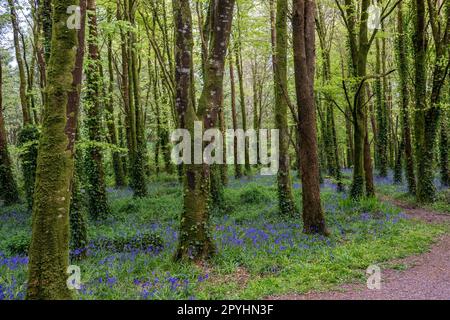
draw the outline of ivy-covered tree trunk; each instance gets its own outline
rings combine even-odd
[[[363,106],[364,110],[364,114],[365,118],[364,123],[365,130],[364,137],[364,165],[365,181],[366,197],[375,197],[375,190],[373,174],[373,167],[371,153],[371,146],[369,140],[368,116],[367,103]],[[363,90],[367,94],[367,86],[366,85]]]
[[[4,202],[6,206],[14,204],[19,202],[19,194],[16,182],[13,175],[12,169],[12,165],[8,149],[7,135],[3,113],[3,63],[1,55],[0,57],[0,197]]]
[[[222,101],[223,91],[223,79],[226,54],[231,30],[234,5],[234,0],[214,0],[212,24],[208,57],[205,69],[204,85],[197,112],[194,110],[191,95],[193,82],[191,70],[193,66],[193,52],[192,21],[191,12],[188,0],[174,0],[173,5],[175,28],[175,57],[176,65],[175,72],[176,94],[175,100],[180,128],[188,129],[194,139],[194,121],[202,120],[205,130],[215,127]],[[209,195],[209,167],[204,164],[189,164],[185,166],[184,187],[184,209],[181,217],[180,240],[176,255],[176,260],[205,260],[215,253],[215,248],[210,234],[208,201]]]
[[[440,131],[440,164],[441,182],[442,186],[450,186],[450,178],[449,157],[449,150],[450,146],[449,141],[449,130],[450,124],[448,116],[448,110],[446,113],[445,110],[443,115],[442,115]]]
[[[145,197],[147,194],[147,177],[146,172],[147,152],[145,137],[145,132],[143,116],[140,99],[140,83],[138,65],[138,48],[136,36],[137,36],[136,30],[128,30],[128,57],[130,58],[129,69],[129,86],[130,110],[133,114],[134,123],[131,127],[135,129],[132,135],[134,138],[134,149],[132,154],[130,166],[131,186],[136,197]],[[128,3],[128,20],[131,25],[132,26],[136,27],[135,15],[136,11],[136,7],[135,0],[126,0]]]
[[[293,0],[293,17],[292,21],[295,74],[295,78],[298,108],[298,120],[300,144],[300,154],[302,185],[302,197],[304,233],[317,233],[327,235],[329,233],[326,227],[324,214],[322,209],[320,193],[318,148],[317,141],[316,112],[314,93],[315,61],[315,1],[305,0]]]
[[[24,178],[24,186],[27,203],[30,210],[33,204],[33,197],[35,181],[37,154],[37,141],[39,138],[39,131],[32,123],[30,112],[29,100],[27,94],[26,62],[23,55],[22,50],[25,52],[26,48],[21,48],[20,43],[20,30],[18,18],[16,10],[16,5],[14,0],[8,0],[9,7],[13,32],[13,40],[17,65],[19,73],[19,95],[21,106],[23,121],[23,127],[19,134],[19,147],[21,147],[21,154],[22,170]]]
[[[42,21],[43,41],[43,45],[45,61],[47,63],[49,62],[51,50],[52,28],[52,15],[51,0],[42,0],[41,3],[39,13]]]
[[[365,107],[366,103],[365,87],[364,85],[367,78],[367,61],[369,50],[378,30],[374,30],[370,38],[368,34],[368,11],[371,0],[362,0],[358,7],[354,0],[344,0],[345,8],[337,1],[341,14],[345,20],[348,33],[349,49],[351,60],[351,75],[360,82],[353,88],[355,91],[351,111],[353,122],[354,149],[353,154],[353,179],[350,194],[351,198],[358,199],[364,196],[364,190],[365,182],[369,182],[369,186],[366,186],[366,191],[370,191],[373,187],[370,182],[373,181],[372,171],[366,171],[372,164],[366,164],[365,159],[370,159],[370,153],[367,147],[366,134],[367,112]],[[381,23],[387,16],[387,15],[381,16]],[[347,97],[349,92],[346,92]]]
[[[69,17],[66,9],[73,4],[70,0],[53,1],[53,15],[52,49],[48,69],[47,102],[44,109],[41,138],[40,139],[32,224],[32,237],[29,252],[29,269],[27,291],[27,299],[68,299],[72,297],[66,283],[69,257],[69,228],[70,190],[74,167],[72,143],[76,137],[66,135],[68,103],[68,94],[72,89],[72,72],[74,68],[77,43],[76,30],[67,28],[66,22]]]
[[[388,142],[387,121],[386,117],[387,110],[385,86],[385,80],[380,77],[375,80],[376,110],[377,130],[376,149],[378,173],[380,177],[387,177],[388,159],[388,145],[387,147]],[[386,73],[384,60],[386,59],[385,55],[385,41],[383,38],[382,51],[380,48],[380,40],[376,38],[376,64],[375,73],[378,75]]]
[[[88,34],[88,46],[89,58],[87,62],[86,73],[86,95],[85,100],[86,120],[86,126],[88,130],[89,143],[86,154],[85,167],[87,179],[87,187],[89,214],[96,220],[101,220],[106,218],[109,214],[109,209],[107,201],[104,170],[103,165],[103,157],[100,144],[103,142],[102,130],[98,129],[102,127],[101,89],[103,83],[100,74],[100,59],[98,45],[96,5],[96,0],[87,0]]]
[[[436,193],[436,189],[434,183],[434,165],[433,165],[435,142],[437,135],[438,124],[440,111],[439,107],[441,91],[444,82],[448,71],[442,62],[449,58],[448,47],[450,36],[450,19],[448,19],[450,9],[450,5],[447,1],[445,5],[446,9],[447,21],[445,27],[441,27],[436,20],[438,16],[433,3],[428,1],[429,14],[435,49],[434,61],[431,90],[431,97],[427,100],[427,50],[428,46],[427,27],[427,13],[424,1],[415,0],[415,31],[413,40],[414,42],[415,64],[415,90],[416,108],[414,126],[415,124],[415,136],[417,167],[417,201],[421,203],[427,203],[435,201]],[[445,30],[442,36],[440,29]]]
[[[86,257],[87,253],[88,238],[87,235],[87,214],[86,209],[88,206],[86,202],[85,196],[82,190],[84,170],[83,161],[83,154],[81,148],[76,148],[74,159],[75,165],[72,183],[72,189],[70,211],[70,241],[73,252],[72,258],[76,260],[80,260]]]
[[[409,194],[416,194],[416,181],[414,169],[414,158],[412,144],[411,130],[409,106],[408,75],[409,64],[407,52],[406,33],[406,24],[404,21],[402,3],[399,4],[397,19],[397,29],[398,34],[397,41],[397,61],[399,77],[400,97],[401,118],[402,136],[405,156],[406,176]]]
[[[293,216],[296,212],[296,209],[292,193],[292,184],[290,170],[289,143],[289,135],[287,115],[288,113],[288,105],[287,96],[288,92],[287,79],[287,47],[288,43],[287,30],[287,26],[288,4],[287,0],[277,0],[275,30],[275,53],[273,62],[274,76],[275,104],[275,123],[276,127],[279,131],[279,170],[277,179],[278,185],[278,190],[279,210],[281,215]]]
[[[82,185],[84,185],[84,168],[83,153],[81,149],[74,145],[78,143],[80,135],[79,130],[79,114],[81,95],[81,89],[83,74],[83,65],[85,53],[85,39],[87,0],[80,0],[80,28],[77,33],[78,40],[78,44],[75,60],[75,65],[72,74],[72,87],[68,94],[66,133],[69,138],[69,150],[75,150],[74,157],[74,170],[71,188],[70,221],[70,241],[72,249],[78,250],[77,254],[72,257],[76,259],[81,259],[86,256],[87,236],[87,220],[86,215],[87,205],[85,195],[82,191]]]

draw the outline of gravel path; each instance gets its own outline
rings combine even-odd
[[[349,284],[341,286],[337,291],[318,293],[313,292],[302,295],[290,295],[271,297],[268,299],[279,300],[419,300],[423,299],[428,300],[450,300],[450,235],[448,234],[441,237],[428,253],[393,261],[396,264],[402,264],[408,266],[407,270],[402,271],[390,269],[382,270],[381,278],[382,278],[381,290],[368,290],[365,284]],[[404,204],[384,198],[383,201],[389,201],[402,208],[406,214],[429,223],[443,223],[450,222],[450,215],[441,214],[427,211],[419,208],[411,208]]]

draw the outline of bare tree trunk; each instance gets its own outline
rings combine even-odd
[[[317,139],[316,114],[314,95],[315,55],[315,30],[314,26],[315,8],[315,4],[314,0],[293,0],[293,40],[296,88],[298,104],[298,118],[300,141],[300,157],[302,172],[302,195],[304,232],[309,233],[316,233],[328,235],[329,233],[326,227],[320,196],[319,165]]]

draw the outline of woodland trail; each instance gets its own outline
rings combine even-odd
[[[312,292],[300,295],[295,294],[271,297],[268,299],[277,300],[420,300],[424,299],[429,300],[450,300],[450,234],[447,233],[439,238],[427,253],[396,260],[389,262],[389,265],[402,265],[407,267],[406,270],[382,269],[381,274],[382,281],[380,290],[371,290],[367,288],[366,284],[344,284],[334,291],[324,292]],[[404,213],[410,216],[414,219],[419,219],[428,223],[437,223],[441,224],[450,223],[450,215],[442,214],[414,207],[382,196],[381,200],[390,202],[403,209]]]

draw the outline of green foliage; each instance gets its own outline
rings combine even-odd
[[[28,253],[28,252],[31,240],[30,234],[26,232],[19,232],[14,235],[10,237],[5,241],[4,241],[2,245],[10,255],[20,255],[20,256],[29,254]]]
[[[40,133],[39,129],[35,126],[31,125],[27,125],[20,131],[18,139],[23,176],[24,182],[24,186],[28,208],[31,210],[33,203],[35,181],[37,162],[38,149]]]
[[[145,250],[151,248],[156,251],[162,249],[164,244],[162,239],[160,236],[150,233],[139,233],[137,234],[133,234],[121,235],[116,234],[111,238],[99,238],[94,240],[92,244],[98,248],[108,250],[117,251],[124,252],[122,251]]]
[[[263,188],[255,183],[250,183],[245,186],[240,192],[239,198],[242,203],[247,204],[253,204],[257,205],[270,202],[271,197],[273,197],[273,194],[269,192],[266,188]]]

